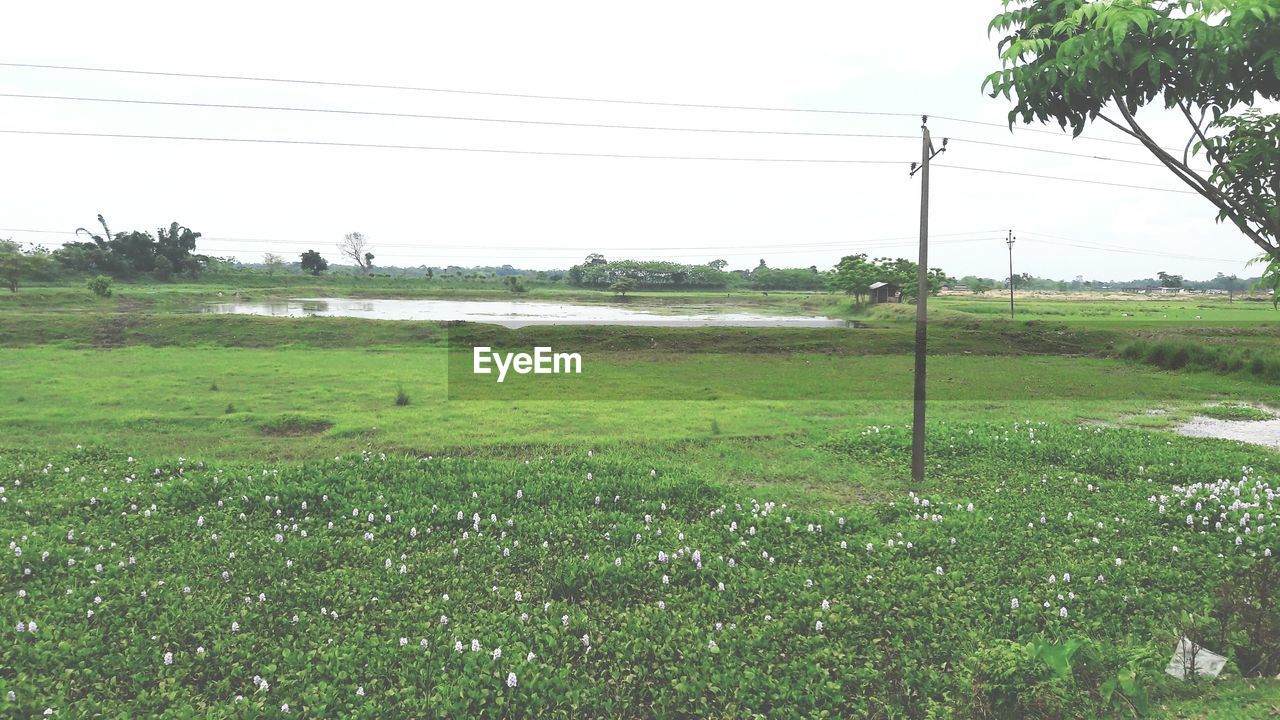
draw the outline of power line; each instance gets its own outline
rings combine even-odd
[[[678,160],[777,163],[896,165],[910,165],[902,161],[888,160],[814,158],[785,158],[655,155],[585,152],[545,151],[487,148],[360,143],[329,141],[258,138],[237,138],[202,136],[180,136],[141,134],[0,129],[0,133],[24,135],[84,137],[263,144],[273,144],[388,149],[486,153],[543,156],[583,157],[625,159]],[[1007,170],[938,164],[937,167],[969,171],[1012,175],[1173,193],[1188,194],[1192,192],[1173,189],[1022,172]]]
[[[781,163],[896,165],[907,166],[906,162],[891,160],[742,157],[710,156],[658,155],[587,152],[543,151],[509,149],[414,145],[261,138],[238,138],[203,136],[178,136],[166,135],[0,129],[0,133],[26,135],[86,137],[237,143],[299,145],[362,148],[463,152],[544,156],[585,157],[627,159],[681,160]]]
[[[349,109],[288,106],[253,105],[136,99],[0,93],[0,97],[52,100],[200,108],[297,112],[382,117],[514,124],[527,125],[658,131],[768,135],[895,139],[915,139],[908,135],[830,132],[711,128],[594,123],[567,121],[553,121],[467,116],[353,110]]]
[[[1079,153],[1003,143],[988,141],[983,141],[961,138],[950,137],[951,142],[957,142],[1043,153],[1123,163],[1153,167],[1166,168],[1162,163],[1151,162],[1083,153]]]
[[[841,251],[838,247],[824,250],[773,250],[723,253],[715,252],[689,253],[661,253],[662,259],[682,259],[712,257],[719,258],[791,255],[809,255]],[[422,253],[374,253],[375,258],[425,259],[473,259],[484,256],[475,253],[465,254],[443,254],[432,252],[430,248],[424,248]],[[513,255],[504,253],[492,259],[506,261],[549,260],[568,261],[582,261],[582,253],[574,255]],[[210,247],[199,248],[201,254],[256,255],[262,252],[262,247],[252,250]],[[867,249],[884,250],[909,247],[915,243],[895,242],[874,245],[846,246],[848,252]],[[933,244],[951,245],[978,242],[991,242],[999,238],[985,237],[937,241]],[[653,254],[640,251],[632,254],[640,255]]]
[[[547,100],[689,108],[854,115],[900,117],[918,117],[920,113],[863,111],[810,108],[689,103],[577,96],[550,95],[402,85],[373,83],[236,75],[153,71],[130,69],[1,62],[0,66],[152,76],[228,80],[390,90],[471,95]]]
[[[1012,132],[1019,131],[1052,135],[1059,137],[1065,137],[1065,131],[1056,131],[997,123],[937,115],[929,115],[934,119],[972,125],[1004,128]],[[1078,136],[1071,139],[1089,140],[1117,144],[1143,146],[1139,141],[1121,139]],[[1162,149],[1177,152],[1181,152],[1183,148],[1162,147]]]
[[[1009,170],[938,164],[936,167],[967,171],[1010,175],[1090,184],[1165,192],[1181,194],[1195,194],[1191,191],[1157,187],[1109,182],[1083,178],[1077,178],[1048,175]]]
[[[717,128],[620,124],[541,120],[358,110],[339,108],[236,104],[121,98],[0,93],[0,97],[28,99],[195,108],[290,112],[412,119],[420,119],[542,126],[726,134],[915,140],[914,135],[863,133]],[[1002,148],[1164,168],[1160,163],[988,141],[951,137],[952,141]]]
[[[201,79],[210,79],[336,87],[439,93],[527,99],[684,108],[776,112],[781,112],[915,118],[928,113],[910,112],[864,111],[837,109],[690,103],[578,96],[549,95],[373,83],[222,74],[172,72],[114,68],[7,62],[0,62],[0,66],[39,69]],[[997,127],[1013,131],[1012,125],[947,116],[934,115],[935,119],[979,126]],[[1081,137],[1081,139],[1118,144],[1141,145],[1135,141],[1109,138]],[[1063,132],[1027,127],[1018,127],[1025,132],[1065,137]]]
[[[1033,232],[1023,232],[1021,238],[1044,244],[1123,254],[1127,254],[1186,260],[1213,262],[1242,263],[1242,260],[1180,254],[1164,252],[1152,252],[1124,246],[1111,246],[1085,241],[1079,241]],[[1044,239],[1048,237],[1056,237],[1058,241]]]

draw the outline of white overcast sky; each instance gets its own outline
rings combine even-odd
[[[202,232],[201,251],[256,262],[266,250],[293,257],[311,247],[337,260],[335,244],[347,231],[362,231],[383,265],[502,264],[533,268],[567,267],[593,251],[613,258],[727,259],[731,267],[831,265],[850,252],[913,257],[919,218],[919,181],[907,178],[907,163],[920,157],[919,140],[745,135],[533,126],[482,122],[96,103],[0,97],[0,129],[285,139],[567,152],[902,161],[901,166],[522,156],[484,153],[0,134],[0,236],[53,246],[70,236],[10,230],[73,231],[103,212],[114,230],[153,229],[175,220]],[[567,3],[79,2],[6,3],[0,10],[0,62],[305,79],[530,94],[715,104],[934,114],[1003,124],[1008,106],[980,93],[981,80],[999,65],[985,27],[999,0],[919,0],[908,3],[818,2],[734,2]],[[1015,270],[1040,276],[1127,279],[1168,271],[1198,278],[1241,272],[1256,250],[1199,196],[940,168],[933,170],[931,263],[957,275],[1006,276],[1005,228],[1016,231]],[[0,93],[307,107],[511,119],[710,128],[919,135],[919,118],[683,108],[0,67]],[[956,138],[939,163],[1184,190],[1164,168],[977,145],[959,139],[990,141],[1151,162],[1142,148],[1101,141],[1119,134],[1099,125],[1076,139],[933,119],[934,136]],[[1182,145],[1182,128],[1154,108],[1142,115],[1167,133],[1164,144]]]

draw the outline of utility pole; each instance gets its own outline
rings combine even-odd
[[[1014,279],[1012,257],[1012,248],[1016,239],[1011,228],[1008,232],[1007,240],[1009,259],[1009,285],[1010,307],[1010,319],[1014,319],[1015,312],[1014,305]]]
[[[921,200],[917,282],[914,364],[914,384],[912,462],[912,481],[923,483],[925,475],[926,366],[927,326],[927,299],[929,295],[928,260],[929,196],[930,162],[932,158],[946,150],[947,139],[943,139],[943,147],[935,151],[927,125],[928,115],[922,117],[922,159],[919,165],[913,162],[910,175],[914,176],[917,170],[921,171]]]

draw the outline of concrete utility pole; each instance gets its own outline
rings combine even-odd
[[[1015,312],[1014,305],[1014,281],[1012,257],[1012,248],[1016,238],[1010,228],[1007,240],[1009,259],[1009,284],[1010,306],[1010,318],[1014,319]]]
[[[935,151],[927,125],[928,115],[922,117],[922,159],[920,164],[912,163],[911,176],[920,170],[922,179],[917,284],[915,338],[912,460],[912,477],[915,482],[923,483],[925,476],[926,365],[927,327],[927,299],[929,295],[928,258],[929,195],[930,161],[946,149],[947,139],[943,139],[943,147]]]

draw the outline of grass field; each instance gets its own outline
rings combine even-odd
[[[416,282],[274,281],[121,287],[104,301],[77,287],[25,288],[0,300],[0,526],[10,547],[0,580],[0,613],[14,634],[0,646],[0,706],[12,714],[268,716],[302,716],[1075,717],[1256,717],[1280,704],[1278,686],[1240,675],[1280,672],[1280,617],[1249,599],[1280,591],[1272,508],[1280,456],[1262,448],[1162,432],[1210,404],[1280,406],[1280,385],[1247,369],[1166,369],[1123,352],[1134,343],[1190,343],[1274,355],[1279,313],[1268,303],[1189,300],[1028,301],[1015,322],[999,298],[938,297],[931,325],[929,482],[912,484],[907,461],[912,376],[910,306],[855,311],[833,295],[639,295],[632,302],[852,317],[861,325],[846,330],[569,328],[517,331],[333,318],[286,319],[190,315],[200,302],[230,296],[509,297],[481,288],[427,288]],[[480,341],[513,348],[541,340],[585,353],[584,375],[482,388],[450,374],[450,349]],[[1183,685],[1161,675],[1180,631],[1232,656],[1231,679]],[[613,303],[607,295],[534,288],[527,299]],[[1212,518],[1208,509],[1239,488],[1242,501]],[[1217,410],[1232,420],[1256,419],[1248,410]]]

